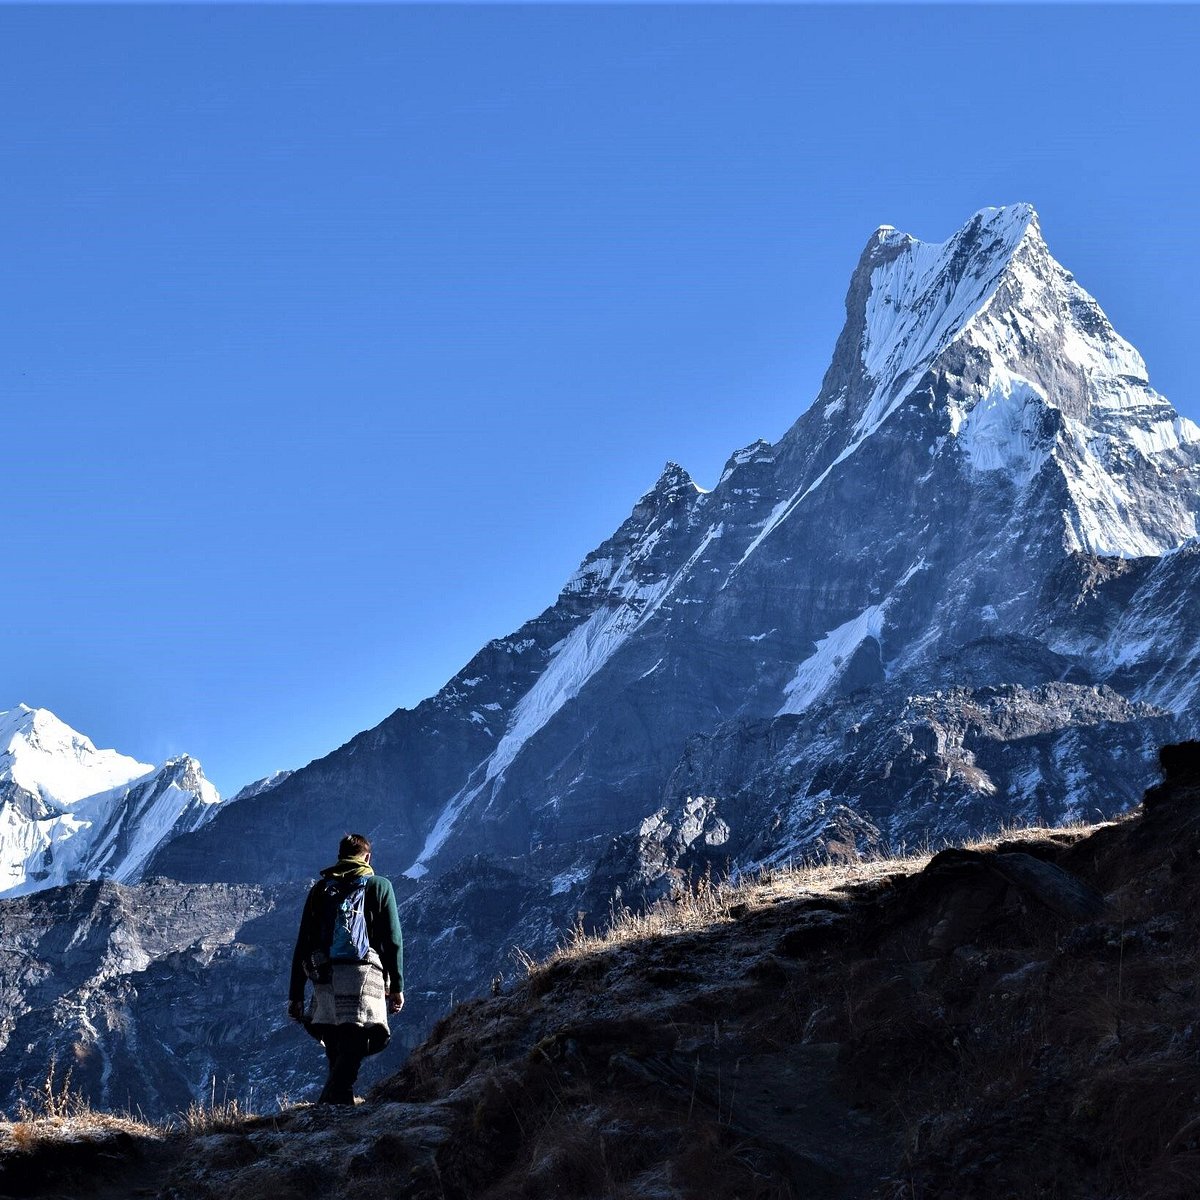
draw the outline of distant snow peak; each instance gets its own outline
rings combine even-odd
[[[221,799],[215,788],[204,776],[199,763],[185,754],[168,761],[147,779],[140,781],[111,806],[108,818],[93,841],[86,858],[81,865],[80,878],[107,877],[122,882],[136,882],[148,861],[161,844],[180,833],[191,832],[205,824],[215,813]]]
[[[21,705],[0,715],[0,895],[23,894],[75,880],[105,877],[126,881],[135,880],[153,852],[170,836],[200,827],[215,811],[221,797],[203,775],[199,762],[183,754],[157,768],[110,750],[97,750],[91,740],[66,725],[49,711]]]
[[[294,773],[290,770],[280,769],[271,774],[246,785],[226,801],[232,803],[260,795],[278,786]]]
[[[153,766],[110,750],[98,750],[90,739],[71,728],[49,711],[20,704],[14,709],[0,713],[0,786],[8,780],[49,803],[71,805],[88,796],[126,784],[153,771]]]

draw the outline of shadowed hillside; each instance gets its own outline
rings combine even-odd
[[[776,872],[731,888],[704,882],[697,893],[641,917],[627,916],[609,938],[575,938],[505,994],[459,1005],[399,1072],[351,1114],[304,1108],[153,1137],[91,1117],[91,1144],[81,1119],[29,1119],[6,1127],[0,1193],[17,1196],[142,1194],[227,1200],[373,1194],[425,1198],[607,1197],[874,1198],[1183,1200],[1200,1192],[1200,1027],[1196,1023],[1200,881],[1200,744],[1163,750],[1164,780],[1128,818],[1086,829],[1029,831],[920,859]]]

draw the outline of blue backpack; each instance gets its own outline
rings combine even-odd
[[[320,921],[317,946],[310,954],[306,963],[307,973],[314,982],[327,983],[330,979],[330,966],[334,963],[361,963],[367,961],[370,950],[365,912],[366,876],[347,879],[326,879],[318,895]]]

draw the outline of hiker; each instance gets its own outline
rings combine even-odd
[[[383,1050],[389,1041],[388,1013],[399,1013],[404,1005],[402,936],[392,884],[371,870],[371,843],[362,834],[347,834],[339,843],[337,863],[323,870],[306,898],[292,962],[288,1015],[323,1045],[328,1061],[328,1077],[317,1103],[354,1105],[353,1089],[363,1058]],[[304,1005],[306,979],[313,983],[313,998],[307,1014]]]

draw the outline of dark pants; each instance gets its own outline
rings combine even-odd
[[[362,1060],[370,1051],[368,1030],[357,1025],[322,1026],[321,1039],[328,1062],[328,1078],[318,1100],[318,1104],[335,1104],[354,1105],[353,1087],[358,1075]]]

